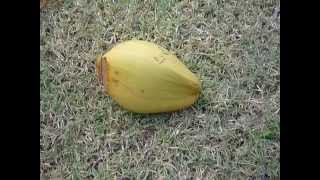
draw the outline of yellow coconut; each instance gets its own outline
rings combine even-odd
[[[139,113],[155,113],[176,111],[190,106],[195,103],[199,96],[201,87],[200,82],[196,75],[189,70],[178,58],[167,50],[153,43],[139,40],[130,40],[118,44],[105,54],[97,57],[96,64],[96,70],[99,80],[101,80],[107,94],[111,96],[119,105],[128,110]]]

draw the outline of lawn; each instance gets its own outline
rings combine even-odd
[[[44,179],[159,179],[280,179],[280,0],[165,0],[113,0],[55,0],[48,0],[48,6],[40,11],[40,48],[41,52],[40,75],[41,96],[40,119],[40,155],[41,159],[40,176]],[[120,107],[112,98],[104,94],[95,74],[95,59],[98,54],[105,52],[116,44],[133,38],[150,41],[162,46],[176,54],[187,67],[198,76],[201,81],[202,91],[199,100],[191,107],[177,112],[146,115],[129,112]]]

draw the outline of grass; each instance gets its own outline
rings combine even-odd
[[[41,105],[40,114],[41,124],[40,153],[41,157],[40,176],[44,179],[200,179],[280,179],[280,101],[280,16],[276,12],[280,5],[280,0],[247,0],[243,1],[231,0],[201,1],[179,0],[156,1],[120,0],[113,1],[101,0],[91,1],[79,0],[51,1],[41,12],[40,34],[41,64],[40,68],[41,80]],[[201,96],[194,106],[178,112],[149,115],[136,114],[123,110],[109,97],[103,94],[102,88],[95,76],[95,56],[109,49],[115,44],[133,38],[147,40],[158,44],[173,52],[195,73],[200,77],[203,89]]]

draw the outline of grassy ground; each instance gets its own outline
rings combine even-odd
[[[41,77],[41,140],[41,178],[46,179],[194,179],[280,179],[280,104],[279,100],[280,88],[280,29],[279,0],[215,0],[209,1],[173,0],[161,1],[151,0],[139,1],[119,0],[115,1],[99,0],[94,1],[84,0],[53,1],[41,13],[40,33],[41,65],[40,71]],[[152,41],[172,51],[195,73],[200,77],[203,89],[201,97],[194,106],[179,112],[150,115],[141,115],[125,111],[109,97],[105,96],[95,76],[95,59],[96,55],[109,49],[117,42],[121,42],[133,38]]]

